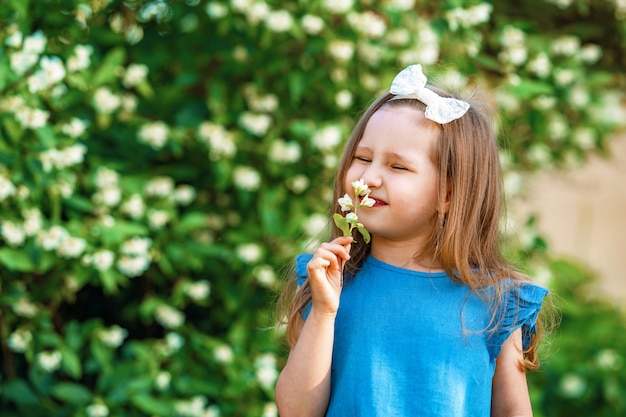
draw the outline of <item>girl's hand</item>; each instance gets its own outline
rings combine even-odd
[[[353,240],[353,237],[339,237],[330,242],[324,243],[318,248],[313,257],[307,265],[307,271],[311,289],[313,305],[312,309],[321,314],[335,315],[338,309],[342,283],[343,264],[350,258],[350,245]]]

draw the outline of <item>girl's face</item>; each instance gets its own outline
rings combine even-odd
[[[423,245],[428,239],[435,224],[440,210],[447,210],[447,203],[440,207],[438,200],[438,171],[432,160],[434,145],[441,132],[439,125],[425,118],[423,112],[406,106],[383,107],[376,111],[369,120],[344,179],[344,190],[354,198],[351,182],[363,178],[371,190],[370,197],[377,201],[373,208],[361,207],[358,212],[359,219],[373,236],[372,245],[385,240],[399,242],[413,242],[418,245]]]

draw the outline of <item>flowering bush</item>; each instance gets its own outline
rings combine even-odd
[[[605,152],[607,137],[624,123],[622,101],[626,9],[620,1],[563,0],[508,2],[393,0],[376,1],[324,0],[317,2],[167,0],[43,0],[32,2],[9,0],[0,10],[0,327],[2,336],[0,394],[1,415],[112,416],[274,416],[273,387],[281,362],[270,313],[280,268],[302,248],[293,240],[315,239],[328,225],[326,213],[330,185],[340,148],[357,112],[387,86],[399,69],[411,63],[423,63],[430,78],[453,90],[484,89],[502,111],[503,155],[510,190],[519,171],[578,165],[589,152]]]

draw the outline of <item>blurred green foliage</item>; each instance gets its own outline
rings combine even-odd
[[[454,92],[481,90],[499,111],[506,190],[515,195],[523,171],[579,167],[590,153],[606,153],[610,135],[624,126],[625,7],[618,1],[565,0],[507,2],[392,0],[264,1],[6,0],[0,10],[0,411],[3,416],[274,416],[273,385],[284,354],[271,327],[273,303],[284,265],[328,224],[329,191],[340,148],[358,112],[387,87],[398,70],[411,63],[423,63],[428,76]],[[547,276],[562,300],[563,322],[544,369],[531,380],[537,412],[546,416],[617,415],[624,412],[624,322],[615,307],[586,297],[587,276],[582,267],[552,261],[530,220],[511,253],[531,274]]]

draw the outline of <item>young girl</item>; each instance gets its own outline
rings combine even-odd
[[[352,183],[361,180],[368,186],[366,197],[375,201],[358,209],[358,219],[372,236],[368,244],[360,233],[345,238],[335,226],[330,242],[324,243],[311,255],[301,255],[296,259],[295,273],[287,290],[287,337],[292,350],[276,384],[276,400],[281,417],[327,416],[350,417],[430,416],[435,417],[532,416],[525,371],[537,367],[537,317],[547,290],[532,284],[503,261],[498,246],[499,211],[501,204],[501,175],[494,129],[476,105],[454,99],[444,91],[428,86],[419,64],[404,69],[393,81],[390,92],[378,98],[361,117],[345,149],[335,181],[335,202],[346,193],[358,203]],[[332,210],[342,214],[339,203]]]

